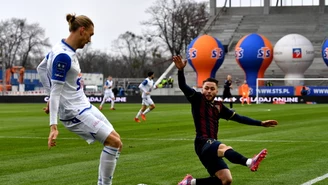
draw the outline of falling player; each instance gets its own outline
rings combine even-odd
[[[256,171],[258,168],[261,161],[263,160],[267,153],[266,148],[252,158],[248,158],[235,151],[232,147],[220,142],[218,139],[219,124],[219,119],[232,120],[243,124],[268,127],[278,125],[277,121],[273,120],[261,121],[252,119],[238,114],[230,110],[221,103],[223,102],[215,101],[215,98],[218,92],[218,80],[211,78],[206,79],[203,83],[202,92],[197,92],[186,84],[184,73],[184,68],[186,65],[186,61],[182,60],[181,56],[174,56],[173,60],[178,71],[178,81],[179,87],[182,91],[191,105],[191,110],[194,121],[194,125],[196,130],[196,137],[194,141],[194,148],[199,159],[207,170],[210,176],[206,178],[194,178],[190,175],[188,175],[177,185],[230,185],[232,182],[232,175],[227,165],[223,159],[224,157],[233,163],[248,167],[252,171]]]
[[[139,88],[142,92],[142,106],[141,108],[134,119],[136,122],[140,122],[139,117],[141,114],[141,118],[144,120],[146,120],[146,114],[151,111],[155,108],[155,105],[152,99],[150,94],[153,88],[155,88],[153,79],[154,77],[154,72],[150,72],[149,71],[148,76],[139,86]]]
[[[105,103],[108,98],[111,98],[111,108],[109,109],[114,110],[115,110],[114,105],[115,101],[115,97],[113,91],[112,92],[113,83],[112,76],[108,76],[108,77],[104,85],[104,90],[105,88],[104,95],[103,99],[99,107],[99,108],[101,111],[103,107],[102,107],[104,103]]]
[[[242,99],[241,103],[243,107],[244,103],[245,100],[249,106],[250,104],[249,93],[250,89],[248,85],[246,80],[244,80],[244,83],[241,87],[242,95]]]
[[[95,107],[91,104],[81,88],[81,77],[79,74],[81,70],[76,54],[76,50],[82,48],[91,41],[91,37],[94,33],[94,23],[85,15],[76,16],[69,13],[66,17],[69,27],[70,35],[65,39],[63,39],[55,45],[43,61],[38,65],[37,70],[41,81],[44,87],[50,96],[45,112],[49,111],[50,123],[50,131],[48,139],[48,148],[56,146],[56,139],[59,133],[57,126],[57,116],[68,130],[78,135],[86,140],[89,144],[97,140],[104,145],[100,155],[100,162],[98,170],[98,185],[111,185],[117,161],[119,157],[122,146],[120,135],[114,129],[112,125],[102,113]]]

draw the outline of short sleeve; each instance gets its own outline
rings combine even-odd
[[[52,66],[52,75],[51,79],[53,80],[60,81],[64,82],[66,78],[66,75],[69,70],[71,66],[71,58],[66,54],[62,53],[62,54],[57,55],[54,60]]]
[[[143,86],[147,85],[148,81],[146,80],[145,80],[142,82],[142,85],[145,85]]]

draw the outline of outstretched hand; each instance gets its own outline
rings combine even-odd
[[[279,124],[278,123],[276,120],[265,120],[267,121],[262,121],[262,126],[267,127],[274,127]]]
[[[173,56],[173,61],[175,64],[175,66],[179,69],[177,70],[181,70],[186,66],[187,62],[186,60],[182,59],[182,57],[180,56]]]
[[[59,133],[57,127],[57,125],[53,124],[55,125],[51,125],[50,127],[50,131],[48,139],[48,149],[52,149],[50,148],[56,146],[56,140]]]

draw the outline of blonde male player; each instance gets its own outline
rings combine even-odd
[[[119,157],[122,146],[120,135],[114,130],[113,126],[101,112],[89,102],[81,87],[81,78],[80,74],[81,70],[76,54],[76,50],[82,48],[91,41],[91,37],[94,33],[94,24],[88,17],[83,15],[77,16],[71,14],[67,14],[66,19],[69,25],[70,34],[67,38],[62,40],[56,44],[45,58],[39,65],[37,69],[41,81],[44,87],[50,96],[45,112],[49,112],[50,122],[50,131],[48,139],[48,148],[56,146],[56,140],[59,133],[57,126],[57,119],[58,115],[63,125],[70,131],[85,139],[89,144],[95,141],[99,141],[103,145],[100,156],[98,172],[98,180],[97,185],[112,185],[113,177],[117,161]]]
[[[155,105],[152,99],[151,98],[150,94],[153,88],[154,90],[156,87],[154,84],[153,77],[154,79],[154,72],[150,72],[149,71],[148,76],[139,86],[139,88],[142,92],[142,106],[141,108],[134,119],[136,122],[140,122],[139,117],[141,114],[141,118],[144,120],[146,120],[145,114],[146,114],[155,108]]]
[[[246,101],[248,105],[250,105],[249,94],[250,89],[248,85],[246,80],[244,80],[244,84],[241,86],[242,96],[242,102],[241,100],[242,106],[244,105],[244,101]]]
[[[102,110],[102,107],[106,100],[110,97],[111,99],[111,108],[109,109],[114,110],[115,110],[114,105],[115,101],[115,97],[112,91],[113,83],[112,76],[108,76],[108,77],[104,85],[104,90],[105,88],[104,95],[103,99],[99,107],[100,110]]]

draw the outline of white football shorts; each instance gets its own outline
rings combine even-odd
[[[106,92],[104,93],[104,97],[102,97],[106,100],[109,98],[111,98],[111,100],[115,98],[114,95],[115,94],[111,91]]]
[[[90,144],[94,142],[96,140],[103,144],[109,135],[114,129],[112,125],[107,119],[97,108],[92,105],[90,106],[92,107],[83,111],[78,115],[74,118],[69,120],[61,120],[64,126],[70,131],[75,133],[81,137],[86,140],[86,142]]]
[[[142,105],[146,105],[147,106],[155,104],[154,103],[150,96],[148,97],[142,98]]]

